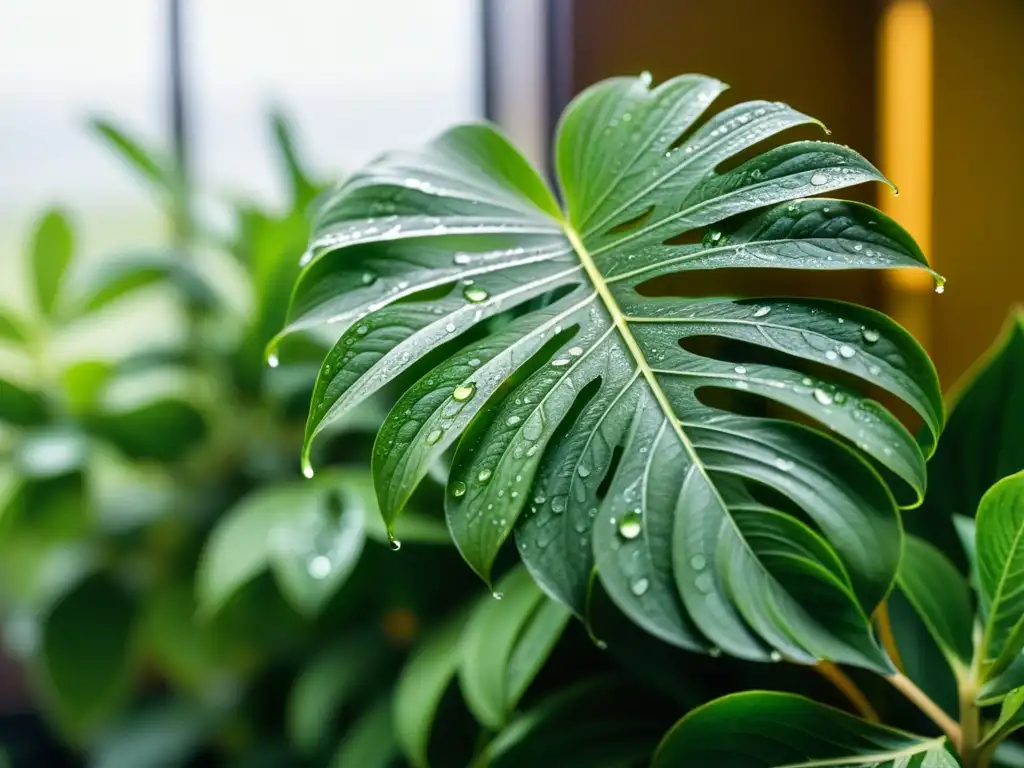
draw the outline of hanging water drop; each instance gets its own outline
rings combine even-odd
[[[460,402],[464,402],[470,399],[475,393],[475,384],[471,383],[456,387],[452,395],[453,400]]]
[[[635,539],[642,531],[641,517],[636,511],[630,511],[623,515],[618,527],[619,534],[624,538],[630,540]]]
[[[945,287],[943,286],[945,285],[940,283],[936,285],[934,290],[936,294],[940,294],[944,293]]]
[[[323,555],[319,555],[312,558],[309,562],[307,569],[309,576],[316,580],[321,580],[325,578],[329,575],[331,568],[331,563],[329,558]]]
[[[395,538],[392,533],[388,532],[388,542],[389,546],[392,551],[399,551],[401,548],[401,541]]]
[[[310,479],[314,476],[314,471],[312,466],[307,465],[302,468],[302,473],[305,478]]]
[[[777,650],[771,650],[769,657],[771,661],[776,663],[781,661],[783,657],[781,653]]]
[[[272,353],[268,355],[267,360],[269,367],[273,368],[277,368],[280,362],[277,353]]]

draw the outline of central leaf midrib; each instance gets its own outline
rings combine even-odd
[[[623,341],[630,352],[663,412],[671,423],[677,435],[694,464],[704,474],[704,469],[696,450],[684,431],[667,396],[628,325],[626,316],[622,311],[592,257],[575,229],[567,221],[562,224],[566,234],[584,269],[610,316]]]

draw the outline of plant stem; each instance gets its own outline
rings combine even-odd
[[[876,609],[874,616],[875,623],[883,646],[893,663],[902,674],[905,670],[892,628],[887,602],[883,600]]]
[[[960,717],[961,739],[958,749],[963,768],[978,768],[980,755],[979,744],[981,735],[980,720],[980,709],[975,703],[975,692],[972,686],[961,686],[960,693]]]
[[[838,666],[831,662],[821,661],[814,667],[816,671],[829,681],[843,694],[858,713],[867,721],[876,723],[880,722],[879,715],[865,695],[860,689]]]
[[[913,703],[940,728],[959,751],[962,740],[961,726],[949,716],[912,681],[901,673],[885,677],[891,684]]]

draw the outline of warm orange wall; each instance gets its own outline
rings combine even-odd
[[[935,192],[934,257],[937,269],[949,279],[947,290],[935,303],[932,353],[947,388],[994,337],[1010,304],[1024,301],[1024,143],[1024,2],[1020,0],[934,0],[935,60]]]

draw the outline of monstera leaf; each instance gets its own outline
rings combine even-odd
[[[781,103],[748,101],[700,121],[724,84],[689,74],[652,88],[649,77],[606,80],[578,96],[562,117],[554,151],[564,207],[510,143],[490,125],[457,126],[418,151],[386,154],[352,177],[321,203],[284,334],[329,330],[338,340],[324,361],[311,403],[304,460],[309,475],[310,443],[325,426],[409,369],[423,376],[408,387],[378,433],[372,463],[382,515],[391,526],[425,474],[456,442],[445,499],[449,527],[463,557],[487,581],[501,545],[514,533],[521,556],[541,588],[583,617],[595,569],[612,598],[636,623],[677,646],[753,659],[836,660],[888,672],[889,661],[877,647],[866,617],[893,585],[903,536],[896,499],[914,504],[925,490],[925,461],[943,424],[942,404],[933,366],[912,338],[884,315],[862,307],[823,299],[651,297],[647,282],[672,274],[678,288],[695,272],[736,268],[823,270],[929,268],[917,245],[898,225],[870,206],[811,196],[884,177],[856,152],[821,141],[784,144],[737,164],[736,156],[790,127],[817,122]],[[859,380],[908,403],[926,425],[920,444],[887,409],[845,382]],[[775,403],[767,416],[746,415],[707,404],[709,390],[724,390]],[[709,337],[739,345],[743,359],[718,359],[690,348]]]

